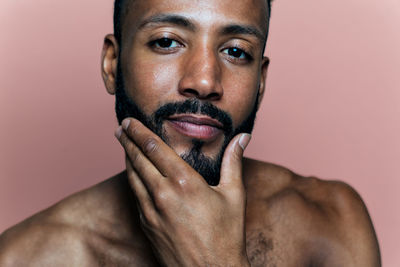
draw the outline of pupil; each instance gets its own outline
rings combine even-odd
[[[229,55],[236,57],[240,57],[242,53],[242,51],[237,48],[230,48],[228,52]]]
[[[163,38],[159,40],[159,45],[162,47],[167,47],[171,46],[172,42],[172,40],[168,38]]]

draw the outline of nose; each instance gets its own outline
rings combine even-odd
[[[217,100],[221,98],[223,94],[223,89],[221,83],[221,64],[218,58],[217,52],[216,52],[209,48],[204,47],[201,49],[199,48],[187,53],[184,64],[182,66],[182,75],[179,84],[179,93],[187,97],[194,97],[203,100]]]

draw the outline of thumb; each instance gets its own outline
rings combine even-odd
[[[238,184],[242,185],[242,161],[244,149],[246,148],[250,141],[252,135],[245,133],[237,135],[233,138],[229,144],[226,149],[222,160],[220,180],[219,187],[230,185],[238,185]]]

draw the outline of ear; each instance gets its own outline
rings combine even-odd
[[[259,89],[259,93],[257,106],[257,110],[258,110],[262,101],[264,95],[266,83],[268,67],[270,62],[270,60],[268,57],[264,56],[263,57],[261,65],[261,73]]]
[[[104,39],[103,50],[102,48],[101,67],[101,71],[104,83],[108,93],[114,95],[116,90],[116,85],[117,69],[118,59],[119,47],[116,39],[114,35],[108,34]]]

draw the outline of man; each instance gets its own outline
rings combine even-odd
[[[114,35],[106,35],[102,59],[102,74],[108,93],[116,95],[116,111],[120,125],[115,134],[126,152],[126,171],[66,199],[3,233],[0,239],[0,266],[282,266],[380,266],[379,250],[373,227],[364,204],[355,191],[343,183],[299,176],[282,167],[241,157],[249,141],[256,113],[263,96],[268,63],[268,59],[263,56],[268,27],[270,3],[265,0],[203,0],[199,1],[179,0],[121,0],[116,2]]]

